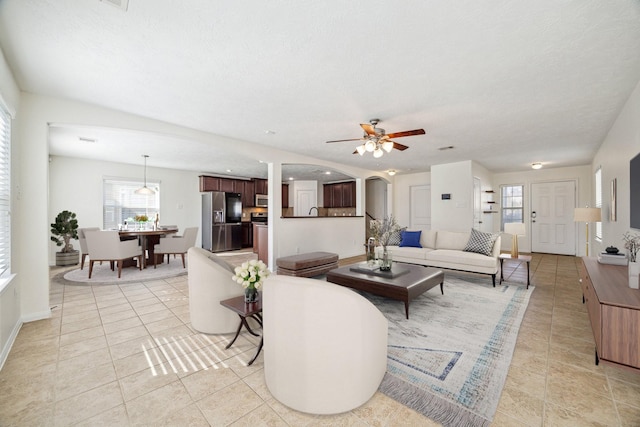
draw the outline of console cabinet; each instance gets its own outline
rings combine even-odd
[[[583,301],[586,306],[592,329],[596,346],[596,364],[603,361],[608,363],[640,370],[640,291],[629,288],[627,267],[599,263],[595,257],[583,257],[580,267],[580,280],[583,293]]]

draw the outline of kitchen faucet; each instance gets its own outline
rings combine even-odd
[[[319,215],[319,211],[317,207],[313,207],[311,208],[310,209],[308,215],[310,216],[313,209],[315,209],[316,210],[318,215]]]

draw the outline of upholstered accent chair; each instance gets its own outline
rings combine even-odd
[[[78,237],[82,255],[81,258],[81,270],[83,269],[86,257],[89,253],[87,248],[85,232],[94,231],[98,231],[101,229],[98,227],[88,227],[84,228],[78,228]]]
[[[177,236],[162,238],[160,239],[160,243],[154,245],[154,268],[156,268],[157,257],[167,255],[167,264],[169,261],[171,254],[177,255],[177,254],[181,255],[183,266],[183,268],[186,268],[185,261],[185,256],[189,248],[193,247],[195,244],[199,228],[197,227],[186,228],[182,236]]]
[[[226,334],[235,332],[240,322],[239,317],[232,311],[220,305],[220,301],[243,295],[243,287],[231,279],[235,269],[220,257],[206,250],[194,246],[188,249],[188,275],[189,305],[191,325],[197,331],[208,334]]]
[[[264,281],[262,294],[264,352],[264,372],[266,385],[273,397],[285,405],[298,411],[314,414],[334,414],[349,411],[367,402],[375,393],[381,383],[387,367],[387,348],[388,322],[379,310],[365,298],[353,291],[335,284],[314,279],[279,275],[273,275]]]
[[[118,278],[121,277],[122,268],[124,260],[134,258],[138,258],[138,265],[140,270],[142,266],[142,250],[138,244],[137,240],[120,241],[119,235],[118,231],[89,231],[84,233],[85,235],[87,246],[90,255],[89,272],[89,278],[91,278],[94,262],[99,261],[109,261],[111,264],[111,269],[114,270],[114,263],[118,264]]]

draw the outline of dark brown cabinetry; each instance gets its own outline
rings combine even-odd
[[[228,178],[220,178],[220,190],[218,191],[227,192],[240,192],[236,190],[236,180]]]
[[[333,208],[354,207],[356,206],[355,193],[356,193],[355,186],[355,181],[330,184],[324,184],[323,190],[324,200],[324,208]]]
[[[243,207],[255,207],[255,184],[253,180],[248,181],[236,181],[236,192],[242,193],[242,199]]]
[[[289,185],[287,184],[282,184],[282,208],[288,208],[289,206]]]
[[[264,179],[260,179],[256,178],[255,180],[254,178],[255,186],[255,194],[266,195],[268,194],[268,180]]]
[[[199,182],[200,192],[220,191],[220,178],[216,177],[206,176],[199,176]]]
[[[253,245],[253,224],[249,222],[243,222],[242,225],[242,247],[252,247]]]

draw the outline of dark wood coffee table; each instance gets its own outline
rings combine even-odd
[[[336,284],[404,302],[405,306],[406,318],[409,319],[409,302],[423,293],[439,284],[443,295],[443,289],[444,275],[441,269],[401,263],[393,263],[391,273],[387,274],[378,271],[370,273],[352,270],[357,264],[343,267],[329,271],[326,275],[326,280]],[[404,269],[409,270],[404,273]]]

